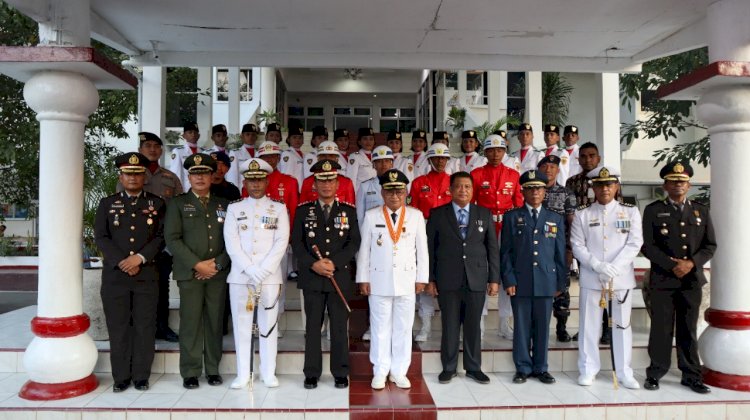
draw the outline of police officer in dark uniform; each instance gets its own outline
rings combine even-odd
[[[183,188],[179,178],[175,173],[161,166],[159,162],[163,152],[163,142],[156,134],[149,132],[139,132],[139,147],[138,151],[148,159],[146,163],[145,180],[143,190],[158,196],[168,203],[171,198],[183,192]],[[178,335],[168,326],[169,310],[169,285],[172,268],[172,255],[165,249],[156,256],[156,266],[159,273],[159,298],[157,308],[157,319],[156,338],[172,342],[178,342]],[[119,192],[124,190],[122,183],[118,181],[117,190]]]
[[[642,252],[651,262],[649,289],[651,300],[651,315],[652,323],[649,337],[648,350],[651,362],[646,372],[647,376],[644,387],[649,390],[659,389],[659,381],[670,369],[672,340],[676,331],[676,341],[678,366],[682,373],[681,384],[698,393],[709,393],[711,389],[703,385],[696,333],[703,286],[707,281],[702,268],[712,257],[717,246],[708,206],[686,199],[693,171],[689,164],[677,161],[666,165],[660,172],[668,198],[652,203],[645,208],[643,220],[643,230],[644,240]]]
[[[229,200],[210,194],[211,176],[216,169],[216,163],[209,155],[198,153],[188,157],[184,163],[190,185],[189,191],[172,199],[168,205],[164,231],[168,248],[174,257],[174,276],[180,290],[180,370],[185,388],[191,389],[199,387],[198,377],[202,374],[204,367],[209,385],[220,385],[223,381],[219,373],[219,365],[222,355],[222,322],[230,261],[223,241],[223,225]]]
[[[561,157],[551,154],[542,159],[538,165],[539,171],[543,173],[548,180],[543,205],[547,208],[565,217],[566,237],[566,262],[569,267],[572,260],[572,252],[569,234],[571,224],[578,204],[574,193],[558,183],[557,178]],[[556,335],[559,342],[570,342],[571,338],[566,329],[567,320],[570,315],[570,296],[569,292],[570,282],[569,270],[566,270],[566,286],[562,293],[553,299],[553,314],[556,320]]]
[[[140,153],[127,153],[117,157],[114,162],[120,171],[119,179],[125,190],[101,199],[96,213],[94,233],[96,244],[104,255],[101,294],[110,340],[110,357],[114,382],[113,392],[122,392],[128,388],[132,379],[137,390],[147,390],[154,354],[157,303],[159,294],[158,277],[155,258],[164,247],[163,227],[164,201],[156,195],[143,190],[148,159]]]
[[[326,159],[318,162],[310,168],[315,178],[315,187],[318,192],[318,199],[300,204],[297,208],[292,228],[291,243],[294,255],[298,258],[299,275],[297,283],[304,295],[304,310],[306,314],[305,350],[304,373],[304,388],[314,389],[322,372],[321,328],[326,308],[330,318],[331,353],[330,369],[335,381],[335,388],[348,388],[349,360],[349,350],[347,326],[348,312],[328,277],[333,275],[345,297],[349,297],[353,289],[353,282],[349,271],[360,244],[360,235],[355,208],[349,204],[335,200],[340,166],[336,161]],[[316,244],[323,258],[319,260],[312,248]]]

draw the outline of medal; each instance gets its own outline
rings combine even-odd
[[[379,235],[377,240],[376,243],[378,246],[382,246],[383,242],[382,237],[382,233],[380,234]]]
[[[315,237],[315,233],[314,231],[310,231],[308,234],[309,239],[310,238],[314,238]]]
[[[224,219],[223,217],[218,217],[217,220],[219,223],[223,223]]]
[[[664,228],[663,227],[660,231],[661,234],[666,236],[667,234],[668,236],[668,229]]]
[[[401,208],[400,214],[398,217],[398,224],[395,231],[390,217],[387,210],[387,206],[383,205],[382,209],[384,218],[386,222],[388,230],[395,248],[395,244],[397,243],[400,238],[401,234],[404,229],[403,227],[405,218],[405,207]]]
[[[344,232],[343,231],[339,231],[339,236],[343,237],[344,236]]]
[[[241,230],[247,230],[247,225],[243,224],[240,225]]]
[[[482,226],[480,226],[479,225],[478,230],[480,233],[484,231],[482,230],[484,230]]]
[[[151,225],[153,224],[153,220],[150,218],[148,218],[146,223],[148,224],[146,225]]]

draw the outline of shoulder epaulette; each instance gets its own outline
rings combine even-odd
[[[240,202],[244,200],[244,198],[240,198],[238,199],[237,199],[233,201],[230,202],[230,204],[236,203]]]
[[[298,207],[311,204],[315,205],[313,204],[318,200],[310,200],[298,204]]]
[[[282,204],[283,205],[285,205],[284,201],[280,199],[277,199],[271,198],[271,201]]]
[[[620,202],[619,204],[626,207],[637,207],[633,204],[623,202]]]
[[[337,200],[340,206],[341,205],[345,205],[353,208],[357,207],[354,204],[343,201]]]
[[[587,203],[589,204],[584,204],[577,207],[577,210],[582,210],[587,208],[591,206],[592,203]]]

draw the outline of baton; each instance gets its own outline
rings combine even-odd
[[[348,313],[351,313],[351,309],[349,306],[347,301],[337,283],[333,275],[328,277],[345,307]],[[322,260],[323,258],[317,245],[312,245],[312,250],[318,259],[318,260]]]
[[[610,345],[610,350],[612,366],[612,378],[615,391],[618,389],[618,381],[616,375],[616,370],[614,348],[614,338],[613,317],[612,312],[614,291],[613,284],[613,280],[611,277],[609,281],[608,298],[608,322],[610,329],[612,332],[612,337]]]

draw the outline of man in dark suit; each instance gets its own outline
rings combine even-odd
[[[119,179],[123,187],[123,191],[102,199],[97,210],[95,221],[95,240],[104,257],[101,294],[110,340],[110,355],[115,392],[126,391],[132,379],[137,390],[147,390],[154,354],[157,306],[159,294],[158,275],[155,258],[164,247],[163,227],[164,201],[156,195],[143,191],[146,176],[145,171],[149,161],[145,156],[139,153],[127,153],[117,157],[114,162],[120,171]]]
[[[438,378],[441,383],[448,383],[456,374],[458,360],[460,324],[464,324],[463,347],[463,362],[467,377],[483,384],[489,383],[489,377],[481,371],[481,340],[480,321],[486,293],[496,297],[499,287],[499,251],[491,212],[486,208],[470,204],[473,197],[473,180],[468,172],[458,172],[451,175],[450,180],[451,203],[433,209],[427,224],[428,247],[430,258],[430,281],[426,292],[438,297],[442,320],[441,360],[443,369]],[[461,317],[464,313],[463,323]]]
[[[349,349],[347,325],[348,311],[335,290],[329,277],[334,276],[344,296],[350,296],[353,289],[353,282],[349,271],[360,244],[359,226],[354,206],[335,200],[338,184],[338,172],[340,165],[332,160],[322,160],[312,166],[315,187],[318,193],[318,199],[300,204],[297,208],[292,228],[291,241],[293,253],[298,260],[299,276],[297,283],[304,296],[304,309],[306,316],[305,335],[304,388],[314,389],[322,372],[321,331],[324,313],[328,312],[330,319],[331,352],[330,365],[336,388],[348,388],[349,360]],[[311,248],[316,244],[323,258],[319,259]]]
[[[511,298],[514,320],[513,358],[516,368],[513,383],[524,383],[528,376],[536,377],[545,384],[555,383],[555,379],[548,372],[547,356],[549,335],[549,326],[553,300],[566,286],[567,268],[565,257],[565,221],[563,216],[543,207],[547,179],[542,172],[531,170],[524,173],[520,179],[525,205],[505,213],[500,248],[503,286]]]
[[[219,373],[219,365],[222,355],[222,324],[230,260],[225,248],[223,230],[228,201],[210,193],[211,177],[216,168],[216,161],[207,154],[199,153],[188,156],[184,164],[190,184],[189,191],[170,200],[165,221],[165,240],[174,257],[174,276],[180,291],[180,372],[183,378],[183,386],[189,390],[199,387],[198,377],[203,373],[204,365],[208,384],[214,386],[222,384],[223,380]]]
[[[698,354],[696,333],[703,286],[707,281],[702,267],[713,257],[717,244],[708,207],[687,199],[693,169],[686,163],[674,162],[665,166],[660,172],[668,198],[648,205],[644,211],[643,224],[644,239],[642,252],[651,262],[649,289],[652,303],[651,315],[652,323],[649,338],[648,350],[651,361],[644,386],[648,390],[659,389],[659,380],[670,369],[672,340],[676,329],[676,339],[678,366],[682,373],[681,384],[698,393],[707,393],[711,390],[703,384],[700,361]]]

